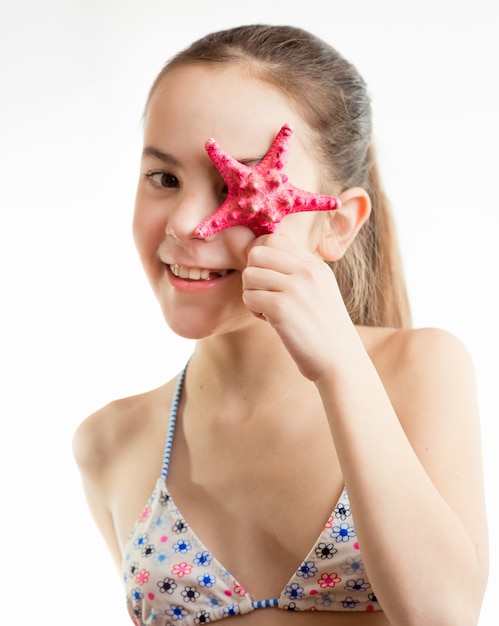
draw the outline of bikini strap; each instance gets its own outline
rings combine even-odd
[[[187,364],[178,376],[175,390],[172,399],[170,409],[169,423],[168,428],[164,452],[162,472],[161,473],[161,478],[165,481],[166,479],[169,465],[172,446],[176,420],[178,408],[182,391],[183,384],[187,368]]]

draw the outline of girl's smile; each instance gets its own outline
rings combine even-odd
[[[194,292],[203,292],[218,286],[231,276],[235,270],[217,269],[219,270],[203,268],[182,266],[177,264],[167,265],[168,277],[172,287],[180,291],[193,293]]]
[[[197,281],[211,281],[215,279],[223,277],[234,270],[213,270],[198,268],[191,268],[174,264],[169,266],[173,275],[180,278]]]

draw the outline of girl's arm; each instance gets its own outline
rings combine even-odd
[[[73,454],[79,469],[85,496],[92,516],[109,550],[118,570],[121,575],[121,566],[122,556],[110,507],[112,487],[112,468],[114,457],[114,453],[111,434],[116,420],[114,415],[117,411],[111,404],[86,418],[80,425],[73,436]]]
[[[476,625],[487,579],[487,534],[482,477],[480,432],[473,373],[468,354],[454,337],[437,330],[399,332],[388,340],[385,350],[392,354],[394,371],[390,383],[391,401],[372,363],[363,350],[352,347],[353,355],[341,368],[332,369],[316,381],[325,406],[350,499],[363,558],[373,587],[390,622],[395,624],[456,625]]]
[[[467,352],[453,336],[440,330],[381,331],[385,338],[375,350],[376,368],[346,310],[332,272],[318,256],[298,248],[281,235],[261,236],[250,250],[243,276],[243,300],[256,315],[263,315],[274,328],[305,377],[315,382],[322,398],[350,499],[362,554],[370,581],[391,624],[417,626],[476,626],[487,577],[487,534],[481,463],[481,441],[473,369]]]

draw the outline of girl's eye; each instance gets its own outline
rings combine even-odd
[[[154,187],[161,188],[179,188],[179,182],[177,178],[173,175],[167,172],[163,171],[151,171],[146,174],[146,176]]]

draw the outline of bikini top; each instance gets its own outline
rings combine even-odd
[[[269,607],[295,611],[376,611],[381,609],[364,569],[346,489],[342,494],[322,532],[309,553],[293,574],[278,598],[256,599],[242,587],[195,535],[170,496],[166,484],[177,411],[186,369],[179,376],[171,406],[162,473],[128,539],[123,562],[123,569],[127,608],[133,623],[137,626],[191,626],[203,624]]]

